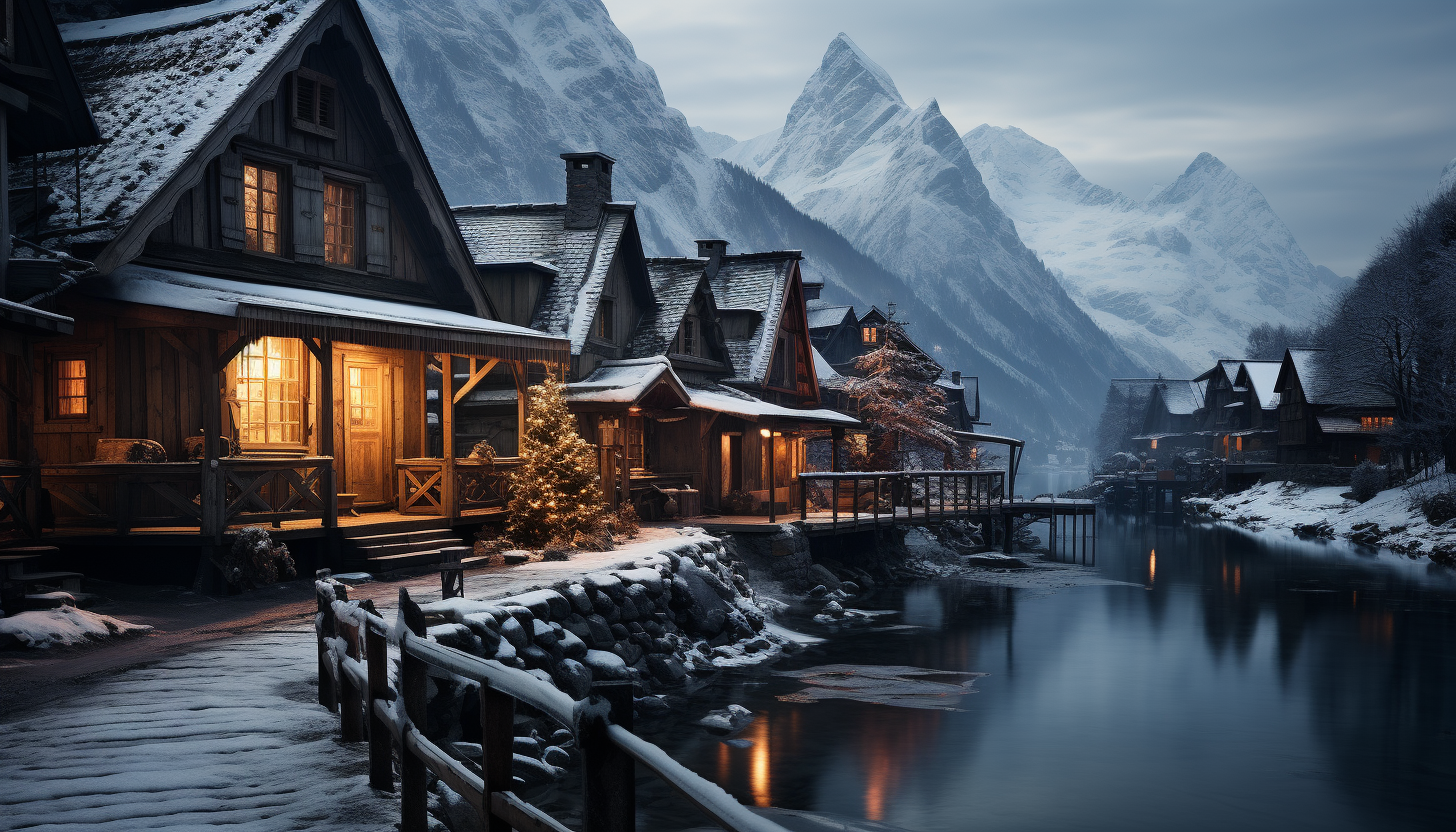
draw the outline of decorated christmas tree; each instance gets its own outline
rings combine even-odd
[[[529,409],[520,454],[520,464],[511,475],[512,493],[507,531],[516,545],[537,546],[554,541],[569,543],[581,537],[599,537],[605,522],[604,500],[599,485],[598,461],[593,447],[581,438],[563,397],[564,386],[552,376],[543,383],[528,388]]]

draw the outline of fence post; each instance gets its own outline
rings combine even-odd
[[[400,603],[402,618],[408,623],[415,621],[409,628],[414,632],[405,634],[401,637],[401,694],[410,726],[423,732],[427,724],[426,703],[427,669],[425,662],[409,654],[406,645],[411,637],[424,638],[424,627],[418,627],[418,607],[413,604],[406,589],[400,588]],[[428,825],[427,804],[427,770],[425,762],[409,751],[406,743],[401,743],[401,832],[427,832]],[[405,613],[406,607],[415,607],[415,616]]]
[[[372,788],[390,792],[394,791],[392,756],[392,738],[388,726],[375,712],[374,702],[389,701],[387,640],[385,634],[366,624],[365,629],[365,644],[369,687],[368,698],[369,781]]]
[[[365,697],[353,675],[341,669],[339,676],[340,692],[340,720],[341,740],[347,743],[358,742],[364,740],[364,715],[363,710]],[[336,627],[346,646],[345,655],[357,661],[361,658],[359,626],[354,623],[336,621]]]
[[[332,600],[320,589],[316,588],[316,595],[319,617],[316,627],[318,642],[318,689],[319,703],[332,712],[338,712],[338,692],[334,684],[332,661],[327,645],[326,639],[336,634],[336,624],[332,608]],[[334,597],[342,600],[346,600],[347,592],[337,583],[334,587]],[[316,580],[328,580],[330,574],[329,570],[319,570],[316,574]]]
[[[633,759],[612,742],[607,732],[609,722],[631,730],[633,711],[632,682],[597,682],[592,689],[594,694],[602,696],[610,706],[610,719],[594,718],[581,727],[581,747],[583,754],[585,832],[632,832],[635,828],[635,764]]]
[[[801,521],[807,522],[808,507],[808,482],[804,474],[800,474],[799,479],[801,495]]]
[[[480,690],[480,722],[482,730],[482,766],[485,789],[482,825],[485,832],[510,832],[511,825],[491,811],[491,792],[511,791],[515,700],[509,695],[482,683]]]

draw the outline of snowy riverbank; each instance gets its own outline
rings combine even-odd
[[[1385,490],[1363,504],[1343,495],[1349,488],[1312,486],[1286,482],[1265,483],[1219,500],[1192,497],[1184,503],[1194,514],[1229,522],[1256,531],[1268,528],[1286,529],[1312,537],[1345,538],[1357,543],[1383,547],[1414,557],[1426,556],[1438,562],[1451,563],[1456,556],[1456,519],[1436,526],[1427,521],[1419,505],[1430,494],[1456,489],[1456,475],[1441,474]]]

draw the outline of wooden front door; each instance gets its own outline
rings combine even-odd
[[[388,363],[382,360],[357,356],[346,356],[343,363],[344,444],[345,492],[357,494],[356,504],[381,505],[390,503],[393,496],[390,473],[392,459],[389,451],[391,386]]]

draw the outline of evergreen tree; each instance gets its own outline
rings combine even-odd
[[[854,404],[858,417],[869,426],[865,458],[850,460],[859,470],[892,470],[902,467],[907,453],[913,450],[935,452],[952,461],[958,454],[958,444],[950,426],[944,397],[935,385],[940,368],[926,355],[902,347],[907,341],[903,322],[890,318],[885,327],[885,335],[879,348],[855,360],[856,376],[850,376],[845,385],[845,392]]]
[[[544,383],[530,387],[528,391],[529,408],[520,454],[520,464],[511,475],[512,493],[507,531],[517,545],[536,546],[555,541],[570,543],[579,535],[599,536],[605,521],[604,501],[599,484],[598,460],[592,446],[581,438],[563,397],[564,385],[549,375]]]

